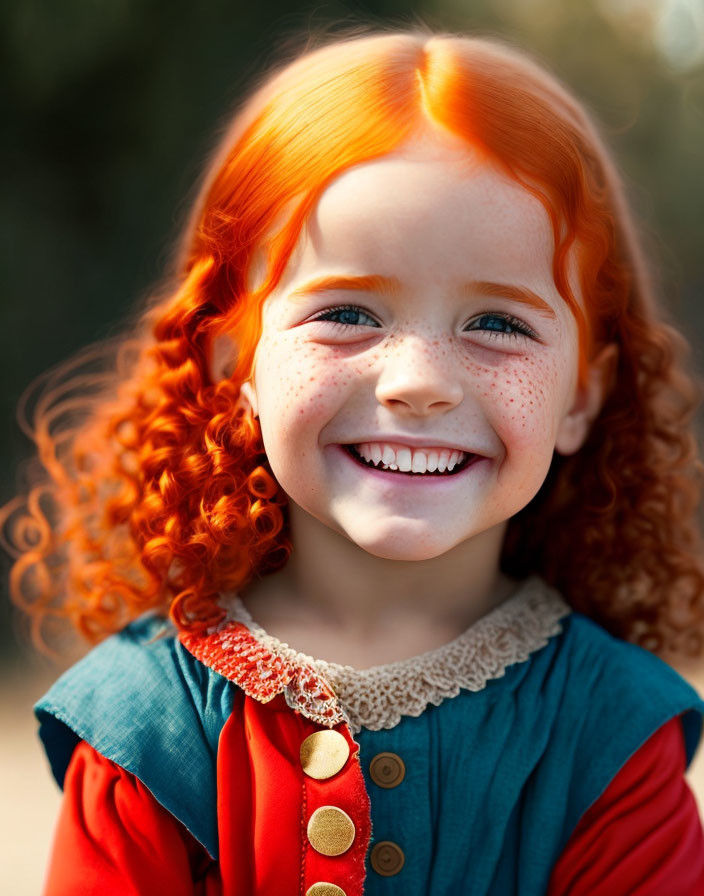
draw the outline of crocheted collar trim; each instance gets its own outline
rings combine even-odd
[[[373,730],[391,729],[405,716],[419,716],[429,704],[438,705],[445,699],[457,696],[461,688],[479,692],[489,680],[502,677],[509,665],[524,661],[563,629],[559,621],[572,610],[557,591],[536,574],[524,580],[512,596],[480,619],[452,641],[434,650],[403,660],[361,670],[315,658],[299,652],[274,637],[256,623],[237,594],[220,596],[228,615],[219,626],[198,635],[180,634],[181,643],[200,661],[239,686],[250,697],[266,703],[283,691],[287,705],[316,723],[331,728],[344,721],[356,735],[363,727]]]

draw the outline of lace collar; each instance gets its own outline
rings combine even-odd
[[[199,660],[241,687],[249,696],[266,703],[283,691],[287,704],[315,722],[329,728],[346,721],[355,735],[363,727],[373,730],[393,728],[403,716],[419,716],[429,704],[438,705],[445,699],[457,696],[461,687],[475,692],[484,688],[488,680],[503,677],[508,666],[525,660],[561,631],[560,619],[572,611],[559,593],[536,574],[525,579],[510,598],[480,619],[452,641],[440,647],[414,657],[361,670],[308,656],[270,635],[256,623],[237,594],[221,596],[228,615],[220,625],[200,635],[180,634],[181,643]]]

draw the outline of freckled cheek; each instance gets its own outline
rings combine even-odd
[[[495,368],[483,368],[483,375],[478,383],[481,398],[487,418],[507,448],[513,450],[537,446],[553,436],[555,415],[559,389],[559,371],[553,359],[530,356],[519,356]]]
[[[297,423],[306,424],[314,420],[323,418],[338,407],[355,377],[354,371],[349,365],[331,357],[325,346],[315,345],[299,340],[287,340],[279,342],[272,341],[261,345],[258,362],[257,383],[261,414],[268,412],[293,426]]]

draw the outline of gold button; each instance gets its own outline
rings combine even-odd
[[[307,775],[319,780],[331,777],[341,770],[347,762],[350,750],[348,742],[342,734],[338,731],[328,729],[317,731],[305,738],[300,747],[300,759],[303,770]]]
[[[372,780],[378,785],[384,788],[392,788],[401,783],[405,775],[405,765],[403,761],[397,754],[390,752],[383,752],[376,755],[371,761],[369,769]]]
[[[395,843],[391,841],[381,841],[373,847],[370,858],[372,867],[379,875],[387,876],[392,876],[398,873],[403,867],[405,860],[404,854],[400,847]]]
[[[324,806],[315,810],[309,820],[307,828],[308,839],[315,850],[324,855],[333,856],[339,855],[347,851],[353,843],[355,836],[355,827],[353,821],[343,810],[333,806]]]
[[[339,887],[331,883],[325,882],[318,882],[311,885],[306,892],[305,896],[347,896],[346,892]]]

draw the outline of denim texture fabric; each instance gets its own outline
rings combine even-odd
[[[704,701],[676,671],[647,651],[613,637],[587,617],[573,612],[562,619],[562,631],[523,662],[514,664],[478,692],[462,690],[458,696],[430,706],[418,717],[404,717],[394,729],[357,733],[364,782],[371,801],[372,838],[367,856],[365,896],[465,892],[483,896],[544,895],[552,868],[584,811],[597,799],[630,756],[666,721],[681,714],[689,765],[700,739]],[[159,801],[217,858],[217,752],[220,733],[242,693],[236,686],[198,661],[170,634],[154,641],[164,625],[164,619],[147,614],[101,644],[63,675],[35,705],[40,734],[59,786],[78,738],[141,779]],[[406,775],[398,787],[383,789],[370,778],[369,763],[378,752],[395,752],[405,761]],[[381,877],[369,864],[369,852],[379,840],[392,840],[404,850],[405,866],[393,877]],[[293,754],[286,761],[294,769],[299,761]],[[236,813],[237,804],[222,809]]]
[[[39,733],[58,784],[62,786],[69,759],[79,739],[85,740],[104,756],[138,777],[165,808],[175,815],[206,848],[212,857],[217,857],[216,762],[219,734],[232,709],[236,686],[198,661],[175,638],[173,629],[165,618],[147,613],[118,633],[105,640],[64,673],[35,705],[34,711],[40,723]],[[166,629],[166,637],[153,639]]]
[[[700,738],[704,702],[693,688],[671,667],[646,650],[613,637],[587,617],[574,611],[562,620],[563,631],[523,663],[516,663],[478,692],[461,691],[457,697],[429,707],[417,718],[406,717],[393,730],[362,730],[357,737],[365,782],[371,800],[372,828],[371,850],[377,842],[389,840],[404,850],[405,864],[394,877],[380,876],[367,861],[365,896],[425,896],[429,893],[471,893],[475,896],[543,896],[553,867],[583,813],[595,802],[630,756],[664,723],[682,712],[688,766]],[[396,752],[405,763],[406,775],[399,785],[388,790],[375,784],[369,772],[370,761],[380,752]]]

